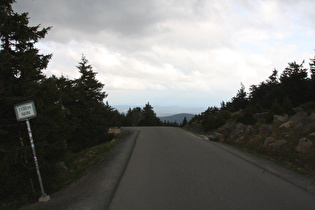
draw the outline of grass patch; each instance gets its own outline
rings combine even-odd
[[[107,155],[115,146],[118,142],[118,140],[113,140],[115,141],[106,142],[86,149],[82,151],[77,153],[69,152],[64,156],[63,162],[56,165],[50,165],[49,168],[51,171],[50,175],[43,176],[42,174],[44,189],[45,187],[45,192],[49,195],[57,191],[83,176],[90,168],[99,164],[106,159]],[[37,185],[37,176],[32,178],[35,186],[35,195],[31,192],[31,188],[28,193],[27,193],[15,200],[12,200],[10,203],[0,202],[0,209],[9,210],[16,209],[27,203],[37,202],[41,194]],[[45,166],[41,165],[42,169]]]
[[[50,193],[54,192],[58,190],[76,180],[86,173],[88,169],[97,164],[101,163],[105,159],[108,152],[112,150],[115,146],[117,144],[117,140],[108,142],[91,147],[84,150],[78,153],[74,153],[70,152],[66,154],[65,161],[64,161],[66,168],[61,167],[57,167],[57,171],[55,176],[48,181],[47,186],[47,191]]]

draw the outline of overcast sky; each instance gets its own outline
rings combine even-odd
[[[227,101],[236,95],[242,81],[248,91],[249,86],[266,80],[275,68],[281,73],[290,61],[301,63],[304,59],[308,68],[309,58],[314,57],[315,39],[315,0],[309,0],[17,0],[13,7],[16,12],[29,12],[31,26],[39,24],[44,27],[50,26],[54,27],[38,45],[44,55],[52,52],[53,56],[45,73],[48,77],[53,74],[57,76],[63,75],[71,79],[79,77],[77,66],[83,53],[97,73],[97,79],[106,85],[104,89],[109,95],[107,99],[110,105],[143,105],[148,102],[154,106],[175,106],[198,107],[219,106],[221,101]]]

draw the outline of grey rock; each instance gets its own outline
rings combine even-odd
[[[214,132],[213,135],[217,138],[219,142],[223,142],[224,140],[224,135],[220,134],[221,133]]]
[[[298,145],[295,149],[295,151],[303,153],[307,153],[311,148],[313,143],[308,139],[307,138],[303,138],[301,139],[300,140]]]
[[[273,117],[273,121],[274,123],[281,122],[287,122],[289,120],[289,116],[286,114],[284,115],[274,115]]]
[[[297,112],[294,116],[292,116],[290,120],[296,123],[301,121],[305,119],[305,117],[306,119],[308,115],[307,113],[303,111],[301,111]]]
[[[212,141],[217,142],[220,140],[214,135],[208,135],[207,137],[209,141]]]
[[[277,149],[283,145],[288,143],[287,142],[286,140],[279,140],[275,141],[272,145],[273,149]]]
[[[241,123],[237,123],[233,129],[231,133],[231,136],[235,136],[239,134],[244,132],[246,128],[246,125],[245,125]]]
[[[273,137],[269,137],[267,138],[266,138],[264,142],[263,147],[268,147],[271,143],[276,141],[277,140]]]
[[[272,127],[273,126],[269,125],[263,124],[265,125],[260,126],[259,130],[259,134],[263,135],[264,136],[270,136],[272,133],[273,132]]]
[[[315,122],[313,123],[312,123],[305,125],[300,128],[301,130],[301,134],[305,134],[311,132],[313,128],[314,130],[315,126]]]

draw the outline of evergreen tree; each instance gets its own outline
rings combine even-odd
[[[286,96],[287,97],[292,101],[293,106],[297,106],[303,103],[307,102],[308,99],[307,94],[308,96],[307,87],[307,83],[308,78],[307,69],[303,68],[304,60],[301,64],[297,64],[296,62],[289,63],[289,66],[285,68],[283,72],[280,77],[281,87],[281,94],[282,98],[282,102]]]
[[[181,124],[182,127],[183,125],[183,127],[187,125],[188,121],[187,123],[187,119],[186,116],[185,116]]]
[[[314,59],[309,59],[312,61],[308,64],[310,65],[310,70],[311,78],[309,88],[309,93],[310,93],[309,95],[310,101],[314,101],[315,99],[315,56]]]
[[[241,82],[241,87],[236,96],[232,98],[230,104],[229,103],[230,108],[236,111],[241,110],[239,109],[244,109],[248,104],[248,100],[246,90],[245,92],[245,87]]]
[[[102,91],[104,85],[95,78],[97,73],[93,71],[92,66],[88,64],[88,61],[83,55],[77,67],[81,75],[80,78],[74,81],[72,86],[73,94],[73,100],[70,105],[69,108],[70,113],[76,121],[75,130],[71,139],[70,140],[70,146],[72,150],[77,151],[92,146],[96,144],[107,139],[105,132],[107,125],[108,125],[106,121],[108,116],[106,115],[112,110],[109,106],[104,104],[103,100],[107,97],[106,93]]]
[[[157,126],[161,124],[161,123],[160,119],[156,116],[156,114],[153,109],[149,102],[148,102],[143,109],[143,118],[140,123],[140,125],[145,126]]]
[[[267,108],[267,109],[271,108],[273,102],[275,98],[279,98],[281,94],[280,93],[280,88],[278,76],[278,72],[275,68],[270,76],[269,76],[267,80],[262,82],[258,85],[252,85],[250,88],[250,93],[249,100],[251,104],[255,104],[256,108],[258,105],[258,107]]]
[[[136,107],[132,109],[130,107],[129,109],[126,116],[126,122],[127,120],[126,124],[129,126],[138,126],[141,120],[143,120],[143,111],[140,107]]]
[[[76,80],[76,88],[79,94],[78,96],[78,100],[82,103],[94,103],[103,104],[103,100],[108,96],[105,92],[101,92],[104,86],[103,84],[96,80],[96,75],[97,73],[93,71],[92,66],[88,64],[88,60],[86,59],[84,55],[83,54],[80,63],[79,61],[79,66],[77,66],[81,75],[79,79]]]
[[[1,0],[0,3],[0,117],[0,167],[1,171],[0,176],[0,186],[1,184],[0,197],[3,199],[11,199],[15,196],[20,196],[26,192],[30,185],[24,181],[28,173],[26,172],[24,156],[31,162],[31,155],[25,154],[20,146],[19,139],[21,135],[27,139],[26,127],[24,123],[18,123],[15,118],[14,105],[27,100],[34,100],[36,105],[36,109],[42,109],[40,101],[37,97],[40,86],[45,78],[43,74],[42,70],[46,68],[52,55],[45,55],[39,54],[39,50],[34,45],[46,35],[50,27],[40,29],[40,25],[33,27],[28,26],[29,22],[28,13],[19,14],[13,11],[12,6],[15,0]],[[36,130],[34,136],[37,143],[41,140],[35,138],[41,134],[42,130]],[[37,151],[40,156],[42,151],[39,146]],[[35,119],[32,128],[37,126]],[[42,116],[38,111],[38,119]],[[16,189],[13,193],[12,189]],[[43,159],[38,160],[43,162]]]

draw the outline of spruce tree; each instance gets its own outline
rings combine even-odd
[[[149,102],[148,102],[143,109],[143,119],[141,120],[140,125],[145,126],[157,126],[161,124],[160,120],[156,115],[156,114],[153,109]]]
[[[315,99],[315,56],[314,59],[309,59],[312,61],[308,64],[310,65],[310,70],[311,78],[309,88],[309,95],[310,101],[314,101]]]
[[[187,123],[187,119],[186,116],[185,116],[181,124],[182,127],[185,127],[188,122]]]
[[[282,98],[282,102],[286,96],[287,97],[292,101],[292,106],[297,106],[308,101],[307,82],[308,78],[307,69],[303,67],[304,63],[304,61],[300,64],[295,63],[297,62],[292,62],[287,65],[289,66],[285,68],[285,69],[280,76]]]
[[[0,198],[5,199],[11,199],[15,196],[19,196],[27,192],[24,190],[30,189],[29,183],[25,181],[25,174],[27,177],[27,171],[24,164],[25,162],[24,157],[29,158],[28,153],[24,153],[19,140],[20,136],[27,136],[25,129],[25,124],[18,123],[15,118],[15,114],[13,108],[16,103],[22,102],[28,100],[34,100],[36,105],[36,97],[38,88],[45,77],[42,71],[46,68],[52,55],[41,55],[35,45],[40,39],[44,38],[51,27],[40,29],[40,25],[30,27],[28,13],[19,14],[13,11],[12,5],[16,0],[1,0],[0,3],[0,117],[0,167],[1,171],[0,176],[0,183],[1,187],[0,194]],[[14,195],[9,192],[15,189]],[[24,143],[27,143],[27,138],[25,138]]]
[[[83,55],[77,67],[81,75],[79,79],[76,79],[73,83],[73,100],[69,108],[71,114],[77,121],[75,130],[72,137],[70,141],[70,146],[72,150],[77,151],[94,145],[102,141],[106,141],[106,132],[108,114],[112,111],[108,104],[104,104],[103,100],[108,96],[103,90],[103,84],[99,82],[96,78],[96,72],[94,72],[92,66],[88,64],[88,60]]]
[[[235,111],[239,111],[238,110],[246,108],[247,104],[248,106],[248,101],[247,94],[245,90],[245,86],[241,83],[241,87],[238,91],[237,95],[231,99],[231,103],[230,105]]]

